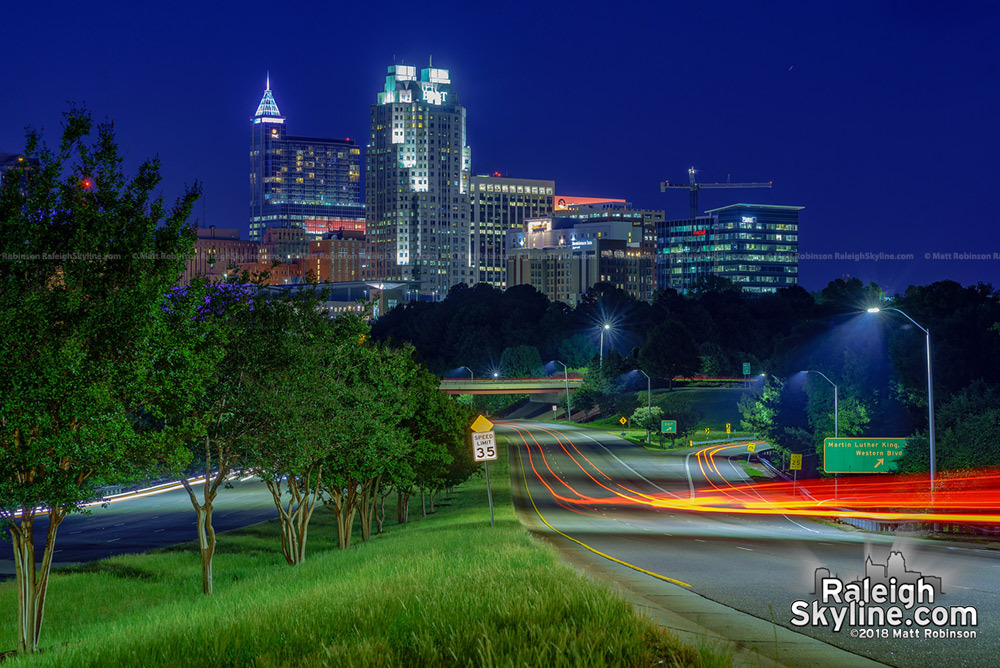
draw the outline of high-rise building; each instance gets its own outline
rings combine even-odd
[[[449,70],[429,67],[417,71],[415,66],[395,65],[388,67],[384,88],[371,108],[370,120],[371,134],[366,156],[366,196],[367,232],[372,246],[371,277],[382,279],[402,279],[418,281],[420,291],[440,297],[455,283],[475,283],[477,277],[470,259],[470,206],[469,199],[471,156],[466,141],[466,113],[452,87]]]
[[[685,220],[663,221],[657,225],[657,283],[660,288],[671,288],[684,292],[694,287],[703,276],[717,276],[728,279],[747,292],[756,293],[774,292],[778,289],[798,283],[798,227],[800,206],[735,204],[706,211],[707,215]]]
[[[475,282],[485,282],[502,289],[506,287],[506,238],[508,231],[524,230],[524,220],[552,215],[554,205],[554,181],[510,178],[495,174],[491,176],[475,176],[471,178],[471,260]]]
[[[610,216],[586,219],[563,216],[527,220],[522,230],[510,232],[507,237],[507,285],[529,284],[551,299],[575,306],[581,302],[585,294],[598,283],[610,284],[641,300],[650,300],[655,289],[654,256],[644,243],[642,213],[634,216]]]
[[[360,148],[351,140],[288,135],[286,131],[286,117],[281,114],[271,91],[268,78],[266,89],[251,122],[250,167],[250,240],[261,241],[267,228],[302,228],[313,238],[320,238],[329,231],[363,229],[365,214],[360,198]]]

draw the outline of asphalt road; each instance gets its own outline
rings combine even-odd
[[[168,546],[196,539],[196,517],[187,492],[183,488],[138,498],[127,498],[104,507],[93,507],[88,514],[73,514],[66,518],[58,529],[53,567],[92,561],[119,554],[142,552],[155,548]],[[257,479],[242,481],[234,479],[232,489],[222,489],[216,499],[213,516],[216,532],[222,532],[275,518],[277,514],[272,498],[264,484]],[[12,552],[9,543],[0,547],[0,579],[12,578],[15,572]],[[39,518],[35,528],[36,556],[40,559],[48,524],[47,518]],[[200,493],[199,485],[194,488]]]
[[[512,474],[521,475],[522,465],[530,494],[540,513],[552,528],[597,550],[631,565],[690,585],[690,589],[704,597],[891,666],[1000,666],[997,641],[1000,636],[1000,552],[960,544],[850,531],[811,519],[773,514],[743,514],[656,507],[655,499],[682,500],[714,498],[724,506],[729,495],[745,496],[750,479],[738,462],[716,456],[714,469],[696,456],[697,449],[652,453],[597,430],[527,423],[497,425],[515,441],[521,453],[512,460]],[[978,614],[977,638],[893,638],[891,628],[848,624],[838,633],[825,626],[792,627],[792,603],[798,600],[813,601],[815,568],[825,567],[846,582],[864,577],[866,557],[884,565],[891,549],[903,552],[908,570],[943,578],[943,593],[931,606],[974,606]],[[876,638],[851,637],[868,633],[873,628]],[[911,634],[919,629],[903,626],[900,631]],[[727,453],[747,452],[743,446]]]

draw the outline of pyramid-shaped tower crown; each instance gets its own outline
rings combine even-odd
[[[276,117],[281,116],[280,112],[271,92],[269,84],[269,73],[266,80],[266,87],[263,95],[255,114],[255,117],[268,116],[272,116]]]

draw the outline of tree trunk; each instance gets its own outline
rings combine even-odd
[[[44,617],[44,609],[57,529],[65,515],[64,511],[52,510],[49,515],[49,525],[40,569],[35,562],[34,533],[35,510],[23,509],[20,524],[10,523],[10,533],[12,538],[18,595],[17,628],[17,653],[29,653],[37,650]]]
[[[289,565],[296,565],[305,561],[308,525],[319,499],[319,495],[322,467],[318,467],[315,484],[312,483],[313,466],[309,466],[300,478],[290,474],[287,478],[287,491],[290,496],[286,509],[281,499],[282,495],[281,478],[265,479],[265,483],[271,495],[279,514],[279,520],[282,529],[281,538],[282,553]]]
[[[434,505],[436,492],[432,492],[430,495],[430,514],[434,514],[435,513],[435,509]]]
[[[361,517],[362,541],[365,542],[369,540],[371,536],[371,529],[376,501],[378,498],[381,475],[373,479],[369,479],[363,487],[361,499]]]
[[[420,491],[421,497],[421,506],[422,518],[426,518],[427,514],[425,498],[425,491],[422,487]]]
[[[397,490],[397,520],[399,524],[404,524],[408,522],[408,509],[411,490],[407,489],[408,490]]]
[[[387,495],[379,495],[378,507],[375,513],[375,518],[377,525],[377,534],[381,534],[383,531],[383,527],[386,513],[385,510],[385,501]]]
[[[213,560],[217,542],[213,522],[214,501],[222,484],[231,471],[234,461],[223,456],[223,446],[219,443],[218,470],[214,478],[211,477],[211,441],[207,435],[205,440],[206,462],[205,478],[203,490],[204,503],[199,503],[197,496],[186,476],[180,479],[196,512],[196,529],[202,565],[202,582],[203,594],[209,595],[213,593]]]

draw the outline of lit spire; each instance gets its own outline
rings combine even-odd
[[[281,116],[280,112],[271,92],[269,81],[269,71],[266,77],[266,87],[254,117],[267,116]]]

